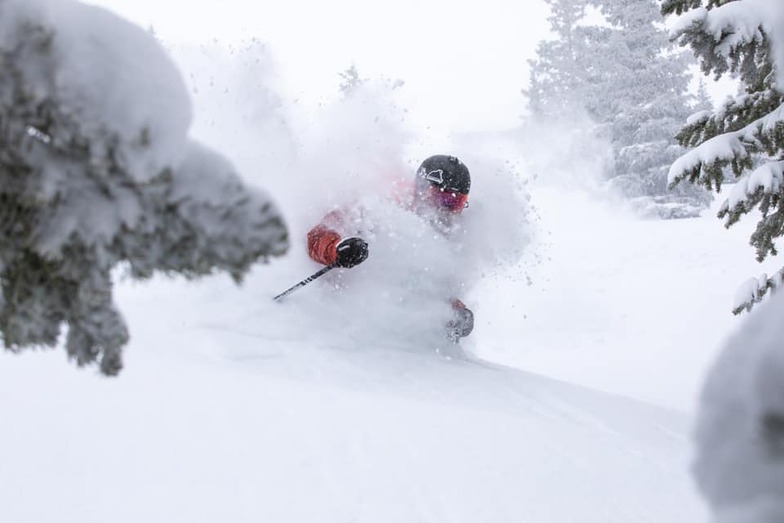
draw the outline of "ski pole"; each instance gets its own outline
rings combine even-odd
[[[286,290],[274,297],[273,300],[278,301],[282,300],[283,298],[297,289],[303,287],[318,278],[322,276],[331,270],[337,267],[337,265],[333,264],[324,267],[315,273],[308,277]]]

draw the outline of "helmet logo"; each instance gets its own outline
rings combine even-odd
[[[425,169],[422,169],[421,176],[427,180],[441,185],[444,183],[443,170],[439,169],[427,172]]]

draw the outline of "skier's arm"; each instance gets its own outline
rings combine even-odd
[[[346,268],[354,267],[365,260],[368,255],[368,244],[359,237],[351,237],[343,238],[336,229],[340,227],[344,220],[343,214],[339,211],[332,211],[321,222],[308,232],[307,237],[308,254],[314,261],[326,265],[335,265]]]
[[[334,264],[337,258],[337,252],[336,248],[342,237],[335,231],[321,224],[319,224],[309,231],[307,235],[307,241],[308,253],[311,259],[324,265],[330,265]]]

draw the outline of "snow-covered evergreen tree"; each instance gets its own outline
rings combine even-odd
[[[756,210],[761,216],[751,240],[760,260],[776,253],[775,241],[784,233],[784,210],[781,205],[784,188],[784,100],[781,89],[784,72],[784,5],[778,2],[754,0],[665,0],[663,13],[680,15],[672,30],[682,45],[689,45],[699,58],[703,72],[719,77],[729,73],[740,79],[742,91],[717,110],[699,114],[684,127],[679,136],[682,144],[696,147],[674,163],[669,174],[673,184],[686,180],[719,191],[728,171],[739,180],[718,213],[730,227],[744,215]],[[696,435],[697,451],[693,470],[698,485],[713,511],[714,522],[778,523],[784,519],[784,505],[781,494],[784,483],[784,357],[781,341],[784,333],[780,319],[784,308],[784,295],[780,293],[748,317],[741,330],[731,338],[710,371],[701,396]],[[750,308],[783,281],[781,270],[775,277],[764,275],[743,286],[737,296],[734,313]]]
[[[600,8],[612,28],[607,33],[605,62],[609,73],[600,80],[601,105],[593,110],[606,125],[616,152],[613,183],[640,205],[643,212],[653,213],[665,218],[675,218],[696,215],[710,203],[709,192],[693,187],[677,187],[672,192],[668,190],[667,174],[670,165],[683,151],[674,139],[681,125],[693,111],[687,92],[689,79],[688,72],[689,63],[684,54],[675,52],[665,29],[656,0],[602,0]]]
[[[667,188],[667,169],[682,152],[674,137],[682,123],[692,111],[687,93],[689,64],[683,56],[675,52],[662,25],[663,20],[655,0],[548,0],[552,7],[551,26],[557,40],[540,43],[538,59],[532,62],[531,84],[528,90],[532,112],[549,117],[560,116],[550,108],[584,109],[596,124],[595,132],[609,141],[613,148],[614,159],[606,174],[612,184],[628,197],[642,215],[672,218],[697,215],[710,202],[710,194],[700,188],[682,187],[672,191]],[[603,21],[591,24],[582,17],[589,6],[596,8],[605,17]]]
[[[682,145],[695,148],[674,162],[668,177],[674,185],[684,180],[719,191],[728,171],[732,171],[738,182],[718,213],[728,228],[755,209],[761,211],[761,217],[751,238],[759,262],[777,253],[775,242],[784,232],[784,210],[783,206],[784,186],[784,100],[774,70],[769,37],[772,28],[765,24],[770,21],[765,3],[753,1],[719,1],[667,0],[663,5],[663,13],[681,15],[672,31],[682,46],[690,46],[699,60],[703,72],[719,77],[728,73],[736,76],[742,84],[742,92],[715,111],[702,113],[687,123],[678,136]],[[763,275],[748,282],[739,290],[733,310],[736,314],[751,307],[763,298],[768,291],[779,286],[784,276],[783,269],[772,276]]]
[[[568,116],[575,105],[579,106],[582,90],[586,87],[583,68],[586,62],[584,58],[589,54],[588,37],[584,26],[578,25],[585,15],[585,0],[545,0],[551,11],[548,19],[554,38],[542,41],[538,44],[535,59],[529,60],[530,71],[528,88],[523,90],[528,99],[529,108],[535,117],[559,118]]]
[[[693,107],[695,111],[692,115],[692,118],[698,118],[697,113],[704,111],[709,111],[713,109],[713,103],[707,88],[707,85],[704,78],[700,78],[695,96],[695,102]]]
[[[122,368],[121,350],[130,336],[112,297],[112,269],[123,265],[131,276],[145,278],[157,272],[195,277],[225,270],[238,281],[254,261],[286,252],[288,234],[279,212],[265,194],[246,187],[224,158],[187,138],[192,111],[182,77],[150,34],[102,9],[67,0],[0,0],[0,257],[0,329],[5,347],[16,352],[28,347],[57,345],[64,325],[66,351],[80,366],[99,361],[101,372],[112,376]]]

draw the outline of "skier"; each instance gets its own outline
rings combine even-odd
[[[447,236],[464,208],[468,207],[468,195],[471,183],[469,170],[457,157],[445,155],[434,155],[424,160],[416,173],[415,182],[404,201],[400,202],[404,207],[428,219],[436,230]],[[345,268],[352,268],[366,260],[369,253],[368,243],[358,234],[357,223],[362,221],[362,210],[354,209],[350,211],[338,210],[329,213],[307,233],[307,247],[310,258],[319,263]],[[474,318],[472,311],[459,299],[452,298],[450,302],[454,313],[453,318],[447,325],[447,337],[454,342],[470,334],[473,330]]]

